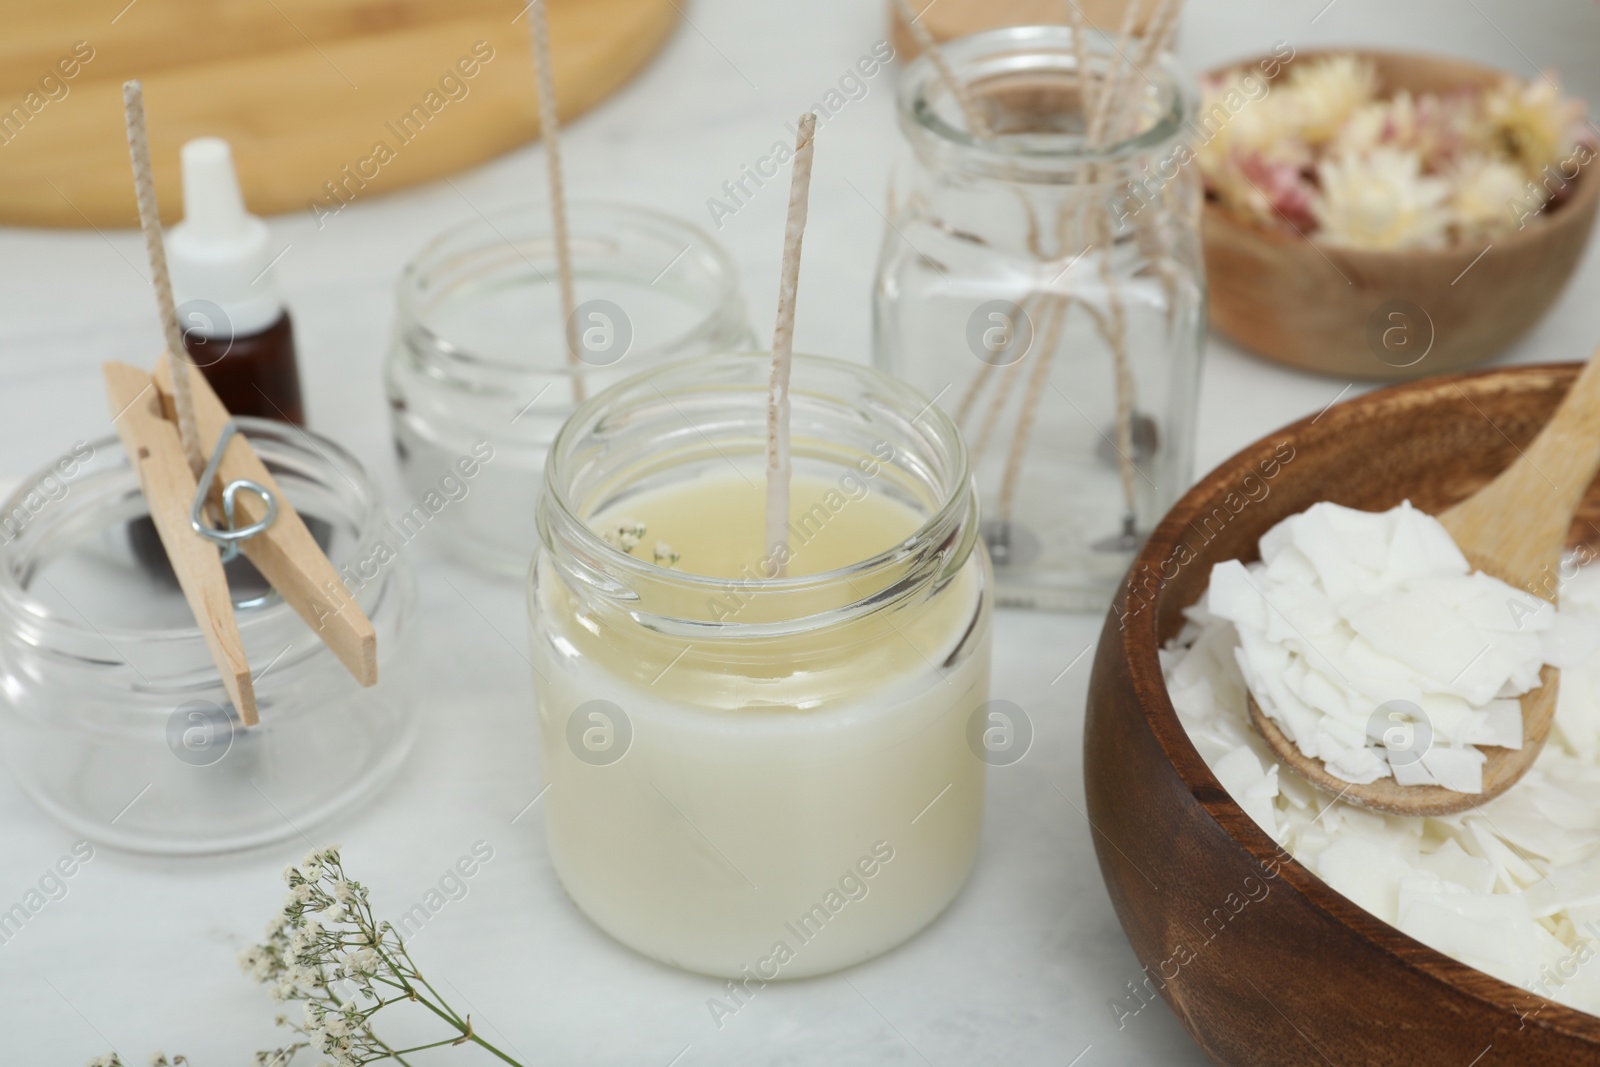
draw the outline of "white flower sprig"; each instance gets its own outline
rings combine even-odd
[[[288,867],[283,874],[289,890],[281,912],[268,924],[266,942],[245,949],[238,959],[244,973],[269,986],[274,1001],[304,1001],[304,1012],[299,1024],[280,1014],[275,1022],[295,1032],[299,1039],[283,1047],[255,1052],[254,1067],[287,1067],[299,1053],[309,1050],[331,1058],[318,1067],[352,1067],[387,1060],[407,1065],[406,1056],[429,1049],[474,1043],[512,1067],[524,1067],[473,1031],[471,1016],[457,1013],[424,978],[392,923],[375,919],[365,885],[347,877],[337,846],[312,850],[299,866]],[[442,1040],[396,1049],[375,1035],[371,1020],[380,1010],[403,1001],[423,1006],[454,1031]],[[149,1060],[150,1067],[185,1067],[189,1060],[156,1052]],[[126,1067],[114,1052],[89,1061],[88,1067]]]
[[[406,1055],[429,1049],[472,1042],[513,1067],[523,1066],[474,1032],[470,1016],[457,1013],[420,973],[393,924],[375,919],[365,885],[346,876],[337,846],[313,850],[298,867],[291,866],[283,873],[289,890],[281,913],[268,925],[266,942],[243,950],[238,960],[245,973],[268,986],[274,1001],[304,1001],[304,1014],[297,1024],[281,1014],[276,1021],[299,1035],[299,1039],[284,1047],[255,1053],[257,1067],[286,1067],[300,1051],[309,1050],[330,1057],[335,1067],[351,1067],[386,1060],[407,1064]],[[380,1010],[401,1003],[414,1003],[426,1008],[454,1032],[439,1041],[396,1049],[377,1036],[371,1021]]]

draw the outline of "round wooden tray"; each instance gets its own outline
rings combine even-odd
[[[1008,26],[1070,24],[1069,12],[1061,0],[910,0],[912,10],[918,12],[917,18],[927,26],[935,40],[942,42],[983,31]],[[1088,26],[1114,33],[1123,21],[1129,0],[1075,0]],[[898,55],[907,62],[919,54],[920,48],[904,22],[898,2],[887,0],[894,47]],[[1143,33],[1145,15],[1135,31]]]
[[[334,211],[342,204],[463,170],[537,137],[539,124],[527,17],[519,0],[267,0],[255,4],[206,0],[134,0],[125,8],[99,0],[13,0],[0,39],[0,224],[68,227],[137,225],[137,216],[122,117],[121,82],[136,76],[144,82],[156,181],[164,217],[173,222],[182,214],[178,149],[189,138],[215,134],[231,141],[248,205],[256,213]],[[619,88],[653,56],[678,24],[673,0],[550,0],[549,17],[560,111],[564,118],[578,114]]]

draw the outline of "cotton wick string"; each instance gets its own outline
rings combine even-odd
[[[1129,58],[1144,0],[1135,0],[1127,6],[1106,77],[1096,85],[1089,74],[1085,24],[1080,8],[1068,0],[1080,107],[1085,117],[1085,141],[1091,149],[1101,147],[1107,139],[1130,135],[1123,128],[1137,116],[1138,92],[1129,90],[1137,76],[1169,45],[1183,0],[1154,0],[1144,23],[1146,33],[1137,63]],[[1101,214],[1087,228],[1091,242],[1101,244],[1100,275],[1108,297],[1109,320],[1085,305],[1112,354],[1114,362],[1118,467],[1126,508],[1125,524],[1131,527],[1136,511],[1133,425],[1135,384],[1128,354],[1126,316],[1109,259],[1113,238],[1107,216]],[[1066,298],[1051,295],[1056,317],[1046,325],[1045,338],[1004,473],[999,509],[1002,522],[1010,522],[1023,461],[1045,381],[1045,368],[1054,353],[1061,315],[1065,312]],[[1090,187],[1098,184],[1100,168],[1092,162],[1085,168]],[[1058,220],[1065,246],[1065,214]],[[980,438],[979,451],[986,442],[986,435]]]
[[[1067,314],[1069,303],[1067,298],[1057,296],[1051,303],[1046,315],[1043,344],[1027,386],[1030,402],[1024,407],[1020,424],[1013,439],[1011,455],[1007,459],[1000,497],[1000,512],[1005,521],[1009,524],[1019,483],[1022,462],[1039,408],[1039,399],[1045,393],[1051,361],[1050,356],[1056,351]]]
[[[559,124],[545,0],[532,0],[528,10],[537,83],[541,133],[546,153],[554,249],[557,262],[563,324],[563,338],[568,366],[575,370],[581,369],[574,283],[571,263],[570,242],[559,141]],[[573,380],[574,401],[582,403],[587,392],[583,378],[575,373]]]
[[[1086,135],[1090,117],[1095,109],[1093,98],[1097,92],[1091,81],[1087,44],[1087,26],[1083,13],[1075,0],[1068,0],[1067,5],[1075,65],[1075,78],[1078,90],[1080,111],[1083,118]]]
[[[1102,87],[1090,125],[1089,136],[1091,143],[1099,143],[1106,131],[1107,122],[1111,117],[1112,105],[1122,87],[1121,82],[1127,66],[1127,54],[1132,45],[1134,33],[1140,11],[1144,6],[1142,0],[1133,0],[1128,6],[1114,46],[1114,53],[1105,83]]]
[[[909,0],[896,0],[899,14],[921,50],[928,56],[940,79],[956,101],[971,132],[978,137],[988,139],[993,133],[966,84],[960,81],[928,27],[920,21],[921,15],[912,8]]]
[[[767,413],[766,522],[766,546],[779,576],[785,574],[788,555],[787,534],[792,467],[791,458],[789,389],[792,363],[794,319],[803,235],[807,217],[809,188],[812,166],[816,115],[810,111],[800,118],[794,157],[782,263],[777,319],[773,342]]]
[[[1138,60],[1131,61],[1133,72],[1143,76],[1146,69],[1154,63],[1170,44],[1182,6],[1182,0],[1162,0],[1144,24],[1145,31]],[[1112,140],[1134,136],[1138,131],[1139,104],[1144,95],[1141,91],[1126,91],[1116,105],[1109,135]]]
[[[205,467],[205,458],[200,447],[193,401],[188,374],[192,366],[179,324],[166,258],[153,176],[140,80],[124,82],[123,91],[126,126],[140,221],[151,272],[151,283],[155,293],[167,348],[180,441],[187,461],[197,477]]]

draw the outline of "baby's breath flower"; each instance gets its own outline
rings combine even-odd
[[[1329,244],[1361,249],[1381,250],[1435,246],[1445,243],[1450,216],[1444,205],[1450,191],[1446,181],[1422,175],[1420,159],[1414,154],[1383,147],[1365,156],[1338,156],[1323,162],[1318,169],[1322,193],[1311,206],[1320,228],[1318,237]]]
[[[474,1042],[493,1049],[423,981],[399,934],[389,922],[376,920],[367,903],[367,890],[360,882],[346,878],[338,848],[313,849],[300,866],[285,870],[286,899],[279,913],[268,926],[266,943],[246,948],[238,957],[244,972],[267,985],[272,1000],[303,1002],[299,1024],[278,1013],[276,1024],[294,1031],[304,1039],[281,1049],[257,1052],[256,1067],[287,1067],[298,1051],[310,1051],[329,1057],[322,1067],[352,1067],[394,1058],[394,1049],[377,1038],[370,1019],[389,1005],[418,1001],[432,1009],[432,1019],[447,1021],[454,1031],[435,1044]],[[357,998],[375,1003],[364,1009],[357,1006]],[[380,980],[385,987],[381,995],[374,986]]]
[[[602,539],[628,553],[632,552],[642,541],[646,533],[645,524],[630,520],[622,520],[607,527],[601,531]]]
[[[373,948],[360,948],[350,953],[343,960],[343,975],[348,978],[376,976],[381,965],[381,958]]]

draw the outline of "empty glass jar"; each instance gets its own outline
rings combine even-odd
[[[397,332],[387,366],[387,388],[401,472],[410,495],[401,519],[410,537],[423,534],[442,550],[488,570],[520,574],[526,570],[536,541],[534,517],[548,445],[579,400],[658,361],[747,347],[752,336],[732,261],[710,237],[686,221],[627,205],[575,201],[569,205],[570,243],[574,277],[576,362],[568,357],[548,205],[524,204],[498,211],[437,236],[407,267],[399,284]]]
[[[241,417],[235,420],[327,553],[377,632],[379,682],[363,689],[313,631],[241,558],[227,566],[240,637],[252,669],[261,723],[242,727],[152,527],[136,475],[116,437],[85,442],[24,482],[4,504],[0,551],[0,745],[12,774],[39,806],[74,832],[98,843],[145,852],[200,855],[294,839],[331,816],[353,810],[397,769],[415,734],[415,696],[405,676],[415,605],[414,582],[403,550],[395,551],[373,486],[358,463],[337,445],[283,424]]]
[[[935,397],[968,437],[984,508],[984,535],[994,562],[1000,603],[1068,610],[1103,610],[1139,543],[1190,480],[1197,379],[1203,338],[1205,294],[1198,228],[1201,188],[1186,140],[1195,98],[1164,60],[1118,74],[1119,53],[1102,34],[1086,35],[1079,50],[1068,27],[1006,28],[959,39],[944,50],[985,129],[974,131],[926,56],[905,70],[899,90],[900,123],[912,150],[894,178],[875,298],[876,365]]]

